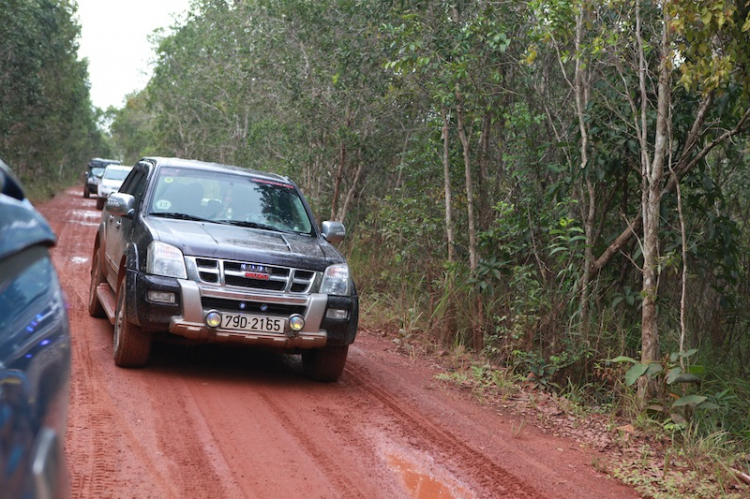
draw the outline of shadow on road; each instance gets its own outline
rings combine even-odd
[[[304,383],[317,384],[306,379],[303,375],[300,355],[287,355],[268,350],[211,344],[188,346],[154,342],[150,360],[144,369],[158,372],[163,375],[171,373],[179,376],[202,377],[213,379],[234,380],[238,382],[260,382],[278,384],[295,384]]]

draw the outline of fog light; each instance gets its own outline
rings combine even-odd
[[[207,326],[212,328],[216,328],[220,326],[222,322],[222,317],[220,313],[214,310],[207,312],[205,319],[205,322]]]
[[[296,314],[289,317],[289,328],[293,331],[297,332],[301,331],[304,327],[305,323],[304,318],[300,315]]]
[[[341,320],[346,320],[348,317],[348,310],[344,309],[328,309],[326,312],[326,318],[330,319]]]
[[[150,290],[148,293],[148,297],[149,301],[153,302],[168,303],[172,304],[175,303],[175,294],[171,292],[167,292]]]

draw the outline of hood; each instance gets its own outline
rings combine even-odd
[[[0,258],[4,258],[31,246],[39,244],[52,247],[56,242],[55,236],[46,220],[26,200],[20,201],[0,193]]]
[[[311,236],[213,223],[153,218],[149,217],[147,222],[155,239],[171,244],[181,249],[185,256],[192,256],[253,262],[321,271],[333,263],[344,263],[344,259],[333,246],[321,238]]]

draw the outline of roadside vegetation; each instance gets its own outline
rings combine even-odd
[[[78,40],[80,28],[74,18],[75,2],[46,0],[0,0],[0,155],[22,181],[33,199],[47,199],[63,185],[69,185],[74,179],[79,180],[91,156],[109,154],[108,140],[96,124],[104,113],[92,107],[89,94],[87,61],[78,59]]]
[[[152,81],[118,110],[109,110],[110,136],[87,143],[94,114],[72,132],[81,152],[111,143],[111,155],[130,163],[147,154],[172,155],[241,165],[291,175],[313,203],[319,219],[344,220],[350,232],[344,248],[362,294],[362,326],[388,333],[405,353],[437,354],[448,363],[446,379],[471,385],[483,399],[505,400],[521,389],[527,400],[550,396],[582,420],[599,413],[611,421],[603,428],[615,444],[638,452],[612,452],[613,461],[600,466],[652,497],[718,497],[746,492],[750,448],[750,260],[750,7],[740,0],[665,3],[646,0],[493,2],[489,1],[243,0],[195,0],[185,21],[155,35],[156,65]],[[3,107],[0,152],[27,171],[28,157],[43,157],[50,179],[60,164],[76,173],[81,167],[58,151],[38,152],[8,132],[29,118],[23,115],[9,122]]]

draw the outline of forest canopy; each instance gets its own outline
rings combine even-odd
[[[69,181],[76,173],[80,173],[95,152],[106,152],[104,136],[97,126],[97,112],[90,103],[87,60],[78,60],[78,42],[80,27],[75,19],[76,3],[68,0],[0,0],[0,155],[26,183],[39,183],[53,181]]]
[[[242,1],[195,1],[185,22],[157,40],[155,73],[145,91],[131,97],[112,125],[115,142],[132,159],[145,152],[200,158],[285,173],[298,181],[312,201],[319,217],[343,220],[352,228],[348,249],[360,275],[360,287],[384,320],[405,336],[426,335],[442,345],[462,344],[503,363],[555,363],[557,372],[587,380],[601,360],[625,356],[642,365],[658,362],[664,354],[695,349],[731,362],[736,372],[746,372],[750,355],[747,295],[748,146],[750,23],[746,2],[556,1],[495,2],[471,1],[246,0]]]

